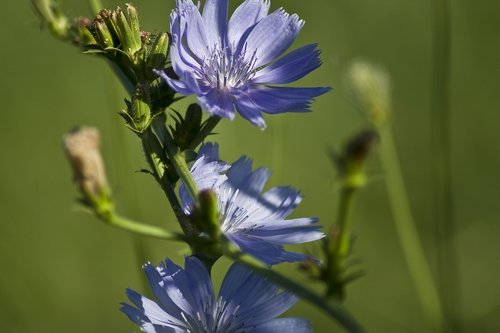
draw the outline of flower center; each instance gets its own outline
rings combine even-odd
[[[252,79],[255,73],[254,67],[256,62],[255,51],[249,59],[246,59],[245,55],[246,51],[245,49],[235,54],[229,47],[222,48],[216,45],[208,58],[203,59],[201,66],[201,76],[211,87],[223,90],[224,89],[229,89],[238,88],[245,85],[248,81]]]

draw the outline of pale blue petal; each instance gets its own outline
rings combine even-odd
[[[220,44],[223,36],[225,32],[228,18],[228,0],[206,0],[204,7],[202,16],[205,28],[208,46],[212,47],[218,43],[220,47]]]
[[[234,111],[234,106],[230,95],[226,91],[222,91],[217,89],[211,89],[208,93],[204,95],[198,96],[198,100],[204,109],[211,114],[224,118],[234,119],[235,114]]]
[[[272,265],[280,263],[284,261],[283,256],[283,250],[282,246],[269,243],[261,240],[248,237],[248,236],[235,233],[225,233],[226,237],[236,244],[242,252],[246,253],[267,264]]]
[[[267,15],[270,4],[268,0],[246,0],[236,9],[229,20],[227,28],[227,38],[230,47],[237,47],[244,36],[244,35],[248,34],[248,30]]]
[[[195,310],[195,313],[203,313],[207,307],[207,303],[211,305],[215,303],[215,298],[210,276],[204,265],[196,258],[191,256],[185,258],[185,270],[187,278],[190,280],[191,290],[191,294],[193,298],[193,306]],[[205,317],[201,319],[204,321]]]
[[[321,65],[319,57],[320,52],[316,48],[318,44],[312,44],[300,48],[291,52],[270,65],[257,72],[256,76],[252,79],[252,83],[271,84],[283,84],[295,81],[303,77]]]
[[[214,189],[221,185],[227,178],[227,176],[223,174],[230,166],[224,162],[219,161],[218,145],[213,143],[205,143],[200,147],[197,158],[190,170],[192,176],[196,183],[199,190]],[[179,194],[183,208],[185,213],[189,213],[191,209],[192,201],[183,183],[179,189]]]
[[[146,264],[144,267],[145,272],[152,291],[157,300],[159,301],[160,305],[165,311],[169,316],[164,319],[175,323],[182,324],[182,320],[181,311],[168,295],[164,287],[163,278],[156,268],[150,264]]]
[[[235,106],[238,112],[241,116],[249,121],[254,125],[259,127],[265,129],[266,125],[265,121],[262,116],[262,112],[250,101],[244,96],[236,99],[235,102]]]
[[[287,225],[287,221],[283,220],[281,224],[283,228],[271,230],[266,229],[266,222],[262,221],[263,228],[257,229],[257,228],[248,233],[251,236],[273,244],[299,244],[318,240],[324,237],[324,234],[319,230],[321,226],[308,226],[288,228]]]
[[[245,169],[242,164],[236,163],[232,165],[227,174],[227,183],[231,185],[232,187],[237,188],[240,192],[245,194],[256,199],[260,193],[261,193],[271,174],[269,170],[265,168],[259,168],[249,174],[247,174]],[[246,177],[243,176],[245,173]]]
[[[246,40],[246,57],[252,57],[255,51],[256,62],[255,66],[258,67],[268,64],[287,50],[293,42],[303,25],[303,21],[299,19],[297,15],[290,15],[282,9],[278,9],[270,15],[260,21],[252,30],[249,34]]]
[[[126,293],[130,301],[147,317],[149,322],[153,324],[162,325],[166,326],[172,323],[170,320],[171,316],[162,309],[158,304],[151,300],[145,297],[130,289],[126,289]],[[131,319],[135,321],[132,317]],[[125,309],[129,309],[128,307]]]
[[[185,95],[190,95],[194,93],[195,92],[182,81],[170,78],[164,71],[156,70],[154,70],[155,73],[159,75],[162,79],[164,79],[171,88],[177,92],[182,94]]]
[[[195,55],[202,59],[208,55],[208,50],[207,37],[202,17],[197,7],[193,5],[188,7],[187,7],[185,12],[181,13],[181,18],[186,19],[185,34],[185,40],[191,52]]]

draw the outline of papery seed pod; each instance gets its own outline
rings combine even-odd
[[[70,131],[64,138],[64,149],[73,170],[73,177],[75,182],[84,196],[88,199],[94,200],[100,197],[107,192],[108,187],[105,169],[100,150],[100,136],[97,128],[87,127],[82,127]]]

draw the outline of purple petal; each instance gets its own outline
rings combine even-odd
[[[178,93],[185,95],[190,95],[194,93],[194,91],[183,82],[182,81],[170,78],[164,71],[157,70],[153,70],[153,71],[166,81],[169,86]]]
[[[150,264],[144,265],[144,270],[148,279],[152,291],[154,295],[159,302],[161,306],[166,312],[169,316],[165,319],[179,324],[183,322],[182,321],[181,311],[168,295],[163,287],[163,279],[162,277],[155,267]]]
[[[148,319],[148,321],[154,324],[164,325],[168,325],[170,320],[171,316],[164,311],[158,304],[151,300],[145,297],[130,289],[127,289],[126,292],[129,299]],[[132,320],[135,321],[134,318],[128,317]],[[125,309],[130,310],[130,308],[128,307]]]
[[[241,98],[235,98],[235,106],[238,112],[241,116],[249,121],[254,125],[260,127],[261,129],[265,129],[266,125],[265,121],[262,116],[262,112],[252,103],[244,96]]]
[[[248,99],[239,98],[239,102],[253,103],[254,106],[264,112],[272,114],[287,112],[305,112],[309,111],[310,105],[315,97],[319,96],[331,90],[330,88],[319,87],[307,88],[285,87],[277,87],[257,86],[247,92],[245,97]]]
[[[313,241],[318,240],[324,237],[323,233],[319,231],[320,227],[318,226],[314,226],[292,227],[294,228],[287,227],[287,221],[282,219],[281,224],[281,229],[269,230],[265,228],[265,223],[266,222],[262,221],[263,228],[255,229],[248,233],[249,235],[274,244],[296,244],[309,242]]]
[[[262,83],[283,84],[295,81],[303,77],[321,65],[319,57],[320,52],[316,48],[318,44],[311,44],[306,46],[305,46],[291,52],[269,66],[257,72],[257,75],[252,79],[252,83]]]
[[[198,96],[198,100],[203,108],[212,115],[216,115],[225,118],[234,119],[235,114],[234,110],[234,106],[229,93],[221,91],[217,89],[210,89],[206,95]]]
[[[207,40],[209,46],[213,46],[218,43],[220,46],[221,38],[225,32],[228,18],[228,0],[206,0],[204,7],[202,16],[206,32]]]
[[[299,19],[297,15],[290,15],[282,9],[278,9],[270,15],[261,20],[250,33],[246,41],[246,58],[252,57],[255,51],[256,62],[255,66],[256,68],[269,63],[279,56],[288,49],[295,39],[298,33],[303,25],[303,21]]]
[[[230,47],[237,47],[240,41],[247,31],[266,16],[268,12],[270,4],[268,0],[246,0],[235,10],[230,19],[227,28],[227,38]]]
[[[226,174],[228,178],[227,183],[232,187],[239,190],[241,192],[251,196],[257,197],[262,191],[271,174],[269,170],[265,168],[259,168],[252,172],[251,169],[251,161],[245,158],[241,158],[231,166]]]
[[[195,257],[191,256],[185,258],[185,271],[191,283],[192,293],[194,300],[197,304],[196,305],[199,310],[203,311],[205,303],[214,304],[215,298],[210,276],[207,270],[203,264]]]
[[[226,233],[225,236],[238,246],[242,252],[246,253],[267,264],[272,265],[280,263],[284,261],[283,254],[284,250],[283,250],[282,246],[273,244],[257,239],[250,238],[243,235],[231,233]]]
[[[188,6],[185,12],[180,14],[182,19],[183,17],[186,21],[186,25],[185,27],[186,31],[185,35],[185,39],[189,48],[192,53],[202,59],[207,56],[208,49],[206,33],[202,17],[197,7],[193,4],[192,6]]]

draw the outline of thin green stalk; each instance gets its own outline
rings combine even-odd
[[[365,332],[358,322],[338,303],[334,301],[330,301],[323,298],[314,292],[307,288],[302,284],[296,282],[284,276],[277,272],[272,270],[264,264],[250,256],[242,253],[234,249],[227,249],[225,255],[236,262],[249,268],[254,272],[266,278],[281,287],[293,293],[300,298],[314,305],[322,310],[349,332],[354,333],[360,333]]]
[[[168,231],[154,226],[148,225],[133,221],[129,219],[114,214],[105,219],[101,217],[105,222],[112,226],[131,232],[135,234],[167,240],[174,241],[186,241],[185,236],[181,234]]]
[[[94,14],[98,14],[104,7],[101,0],[89,0],[89,2],[91,9],[93,13]]]
[[[434,165],[433,172],[435,214],[435,223],[437,230],[438,265],[440,281],[440,289],[443,300],[444,310],[449,326],[449,332],[458,333],[461,325],[457,321],[460,316],[456,309],[460,307],[459,302],[458,289],[459,279],[456,253],[453,242],[453,236],[455,232],[452,179],[450,118],[451,114],[450,102],[451,40],[450,0],[435,0],[434,5],[434,45],[433,64],[431,134],[432,160]]]
[[[440,297],[437,288],[433,279],[431,270],[418,235],[415,223],[412,216],[397,153],[390,126],[385,126],[380,129],[380,134],[381,140],[380,151],[381,161],[385,176],[388,195],[396,229],[411,277],[412,277],[421,306],[434,332],[441,332],[445,324]]]
[[[175,145],[174,141],[163,120],[159,119],[153,122],[155,130],[158,135],[160,140],[171,163],[174,167],[178,175],[184,184],[188,193],[193,201],[194,202],[198,202],[198,189],[196,184],[191,174],[186,162],[183,152]]]
[[[191,224],[181,207],[180,203],[175,193],[174,186],[169,180],[165,171],[166,160],[167,158],[164,153],[162,147],[157,138],[150,129],[141,136],[143,146],[146,156],[148,162],[157,181],[162,188],[184,233],[189,236],[192,234],[192,229]]]
[[[340,200],[338,213],[336,223],[331,226],[329,234],[328,247],[327,278],[329,282],[326,293],[326,297],[330,298],[343,299],[343,288],[341,279],[342,274],[345,270],[345,263],[350,247],[350,239],[349,224],[351,211],[352,211],[354,195],[356,190],[352,188],[343,188],[340,194]]]

